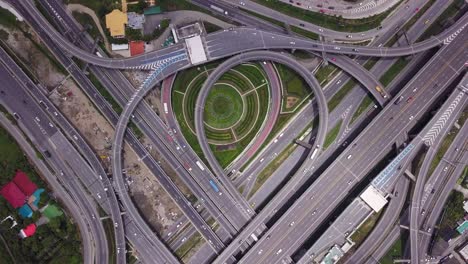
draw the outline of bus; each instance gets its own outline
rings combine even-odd
[[[197,166],[203,171],[205,170],[202,164],[200,163],[202,162],[196,161]]]
[[[214,191],[218,193],[220,192],[218,187],[215,182],[211,179],[210,178],[209,182]]]
[[[167,103],[165,103],[163,104],[165,113],[168,114],[168,108]]]
[[[312,153],[311,158],[309,159],[313,160],[317,155],[319,151],[320,147],[318,144]]]

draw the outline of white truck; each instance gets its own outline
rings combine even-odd
[[[228,15],[228,12],[223,9],[219,7],[214,5],[210,5],[210,9],[211,8],[214,10],[224,14],[224,15]]]
[[[201,163],[200,161],[196,161],[197,166],[203,171],[205,170],[205,169]]]

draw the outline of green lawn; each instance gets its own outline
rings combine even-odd
[[[354,113],[350,122],[350,124],[353,124],[359,117],[373,102],[372,98],[368,95],[366,95]]]
[[[319,40],[319,35],[316,33],[308,31],[296,26],[290,26],[290,27],[293,32],[298,34],[304,37],[315,40]]]
[[[221,166],[225,167],[242,152],[245,148],[252,140],[261,126],[268,110],[269,92],[268,93],[269,86],[265,84],[265,74],[258,64],[247,64],[238,66],[221,77],[214,89],[210,91],[205,109],[205,120],[211,126],[220,129],[232,126],[239,120],[240,120],[232,129],[235,133],[235,136],[231,130],[214,130],[206,126],[205,131],[207,138],[218,143],[228,143],[237,138],[238,142],[227,147],[211,145],[213,151]],[[195,135],[193,134],[194,128],[193,122],[196,99],[201,88],[206,78],[205,74],[199,75],[205,67],[199,67],[190,69],[178,74],[174,83],[174,87],[173,91],[178,91],[185,92],[185,104],[182,100],[184,96],[178,92],[173,92],[173,108],[180,125],[182,131],[188,142],[197,153],[202,156],[201,150]],[[241,97],[237,91],[229,85],[236,87],[243,93],[250,92],[244,96],[246,109],[245,110],[245,115],[240,121],[243,106]],[[189,123],[185,122],[182,110],[185,109]],[[205,66],[211,69],[215,64]],[[258,116],[258,121],[254,124],[253,122]],[[254,91],[253,92],[253,88],[258,88]],[[190,89],[187,89],[190,83]]]
[[[385,88],[406,66],[408,65],[409,62],[410,61],[404,58],[399,58],[382,76],[379,80]]]
[[[357,244],[361,244],[364,240],[372,230],[376,224],[380,216],[383,211],[381,211],[377,213],[373,213],[356,231],[351,235],[351,240]]]
[[[303,79],[297,73],[293,71],[289,68],[281,64],[275,64],[275,65],[283,87],[283,94],[282,111],[290,111],[295,108],[299,106],[304,99],[311,94],[311,89]],[[289,104],[288,104],[288,100],[295,100]]]
[[[262,170],[258,176],[257,175],[256,181],[251,191],[248,195],[248,198],[252,197],[255,193],[281,165],[292,153],[295,150],[296,146],[295,144],[290,144],[287,148],[280,153],[279,153],[277,157],[272,161]]]
[[[204,118],[206,123],[210,126],[215,128],[222,129],[233,126],[241,117],[243,109],[243,103],[242,98],[238,91],[233,87],[222,84],[218,84],[213,87],[208,95],[206,103],[204,110]]]
[[[403,252],[404,248],[404,243],[402,243],[402,239],[400,237],[392,246],[386,254],[380,260],[380,264],[391,264],[395,263],[393,261],[394,259],[402,257]]]
[[[397,5],[389,10],[381,14],[362,19],[343,19],[342,17],[332,16],[310,11],[287,4],[277,0],[253,0],[256,2],[290,16],[327,28],[339,31],[350,32],[360,32],[376,28],[380,25],[381,21],[389,15]]]
[[[328,148],[336,139],[340,130],[343,120],[340,120],[327,134],[325,139],[324,146],[324,150]]]
[[[4,9],[0,7],[0,24],[12,29],[16,27],[17,27],[18,23],[16,20],[16,17],[6,9]]]
[[[316,70],[315,77],[316,77],[318,82],[323,86],[323,85],[331,80],[334,76],[333,72],[334,73],[337,72],[338,68],[332,64],[329,64],[325,66],[323,63],[317,71]]]
[[[247,64],[242,64],[237,66],[232,69],[236,71],[248,78],[255,88],[266,83],[266,77],[264,72],[260,65],[256,64],[246,63]]]
[[[186,239],[188,240],[183,244],[175,251],[175,255],[181,259],[184,260],[184,259],[190,251],[204,241],[204,240],[201,235],[197,232],[197,233]]]

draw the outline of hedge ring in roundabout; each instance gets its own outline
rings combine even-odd
[[[311,88],[314,93],[318,107],[320,120],[317,135],[315,141],[316,146],[321,149],[323,145],[328,125],[328,109],[326,100],[321,87],[313,75],[302,65],[293,58],[284,54],[270,51],[253,51],[232,57],[219,65],[209,76],[205,81],[199,93],[196,104],[195,111],[195,127],[197,138],[204,154],[207,159],[209,164],[213,169],[215,174],[219,177],[226,177],[223,169],[219,164],[209,146],[205,132],[203,119],[204,109],[209,92],[214,85],[222,75],[233,67],[246,62],[267,60],[286,65],[300,75]],[[230,180],[226,178],[226,181],[229,185]]]
[[[205,107],[205,116],[208,118],[204,121],[207,125],[215,129],[227,129],[233,126],[240,121],[243,111],[246,106],[239,91],[232,87],[217,83],[219,84],[215,84],[214,90],[210,93],[207,99],[207,103]],[[225,92],[227,88],[229,91]]]

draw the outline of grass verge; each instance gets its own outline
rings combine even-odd
[[[457,135],[459,131],[455,126],[452,126],[452,127],[444,138],[440,145],[440,146],[434,158],[431,162],[430,169],[429,167],[428,175],[431,175],[435,169],[442,159],[448,149]],[[458,120],[460,127],[462,127],[468,117],[468,108],[465,108],[465,111],[463,112]]]
[[[324,150],[328,148],[336,139],[340,130],[343,120],[341,120],[327,133],[326,138],[324,144]]]
[[[364,240],[372,230],[374,227],[383,211],[382,209],[381,211],[377,213],[373,213],[355,232],[351,235],[351,240],[358,244],[362,243]]]
[[[287,148],[280,153],[273,161],[271,161],[269,165],[262,170],[258,176],[257,175],[256,181],[251,191],[248,195],[248,199],[250,199],[258,190],[268,179],[283,163],[292,153],[295,150],[296,146],[295,144],[290,144]]]

